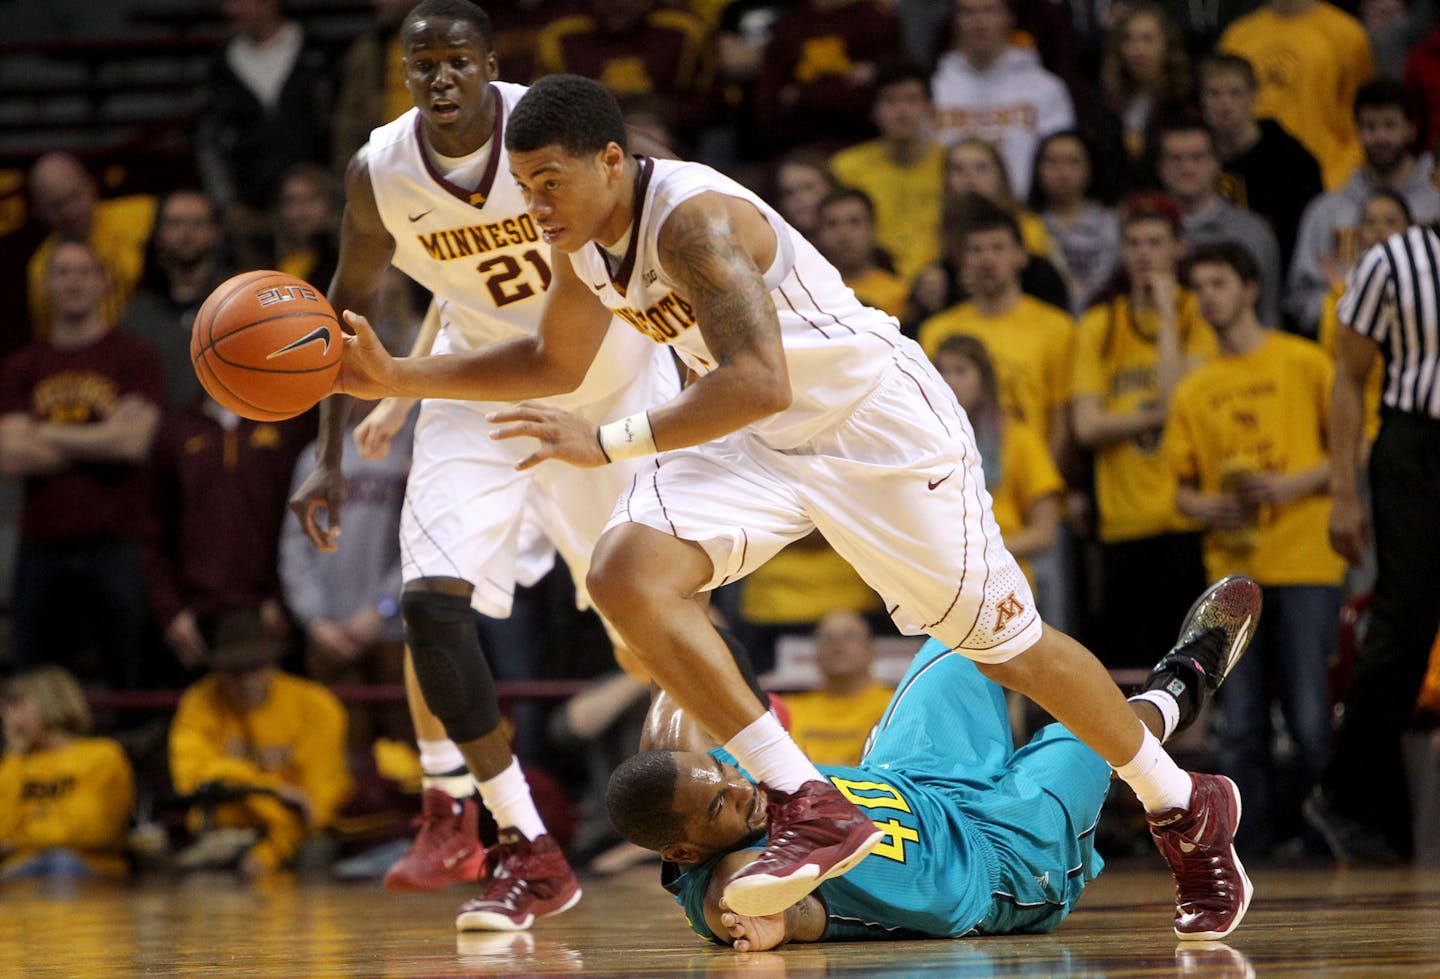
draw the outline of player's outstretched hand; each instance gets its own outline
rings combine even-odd
[[[382,460],[389,454],[394,436],[401,430],[416,403],[415,399],[389,397],[380,401],[355,429],[354,438],[362,458],[372,461]]]
[[[363,400],[378,400],[392,393],[390,381],[394,360],[386,350],[365,317],[351,310],[345,310],[341,317],[354,333],[345,337],[342,349],[340,370],[333,391],[350,395]]]
[[[738,952],[756,952],[778,947],[786,940],[785,912],[753,917],[741,915],[729,909],[722,897],[720,906],[722,911],[721,920],[728,933],[732,945]]]
[[[488,414],[486,419],[497,426],[489,436],[494,439],[532,437],[540,442],[539,448],[516,465],[517,470],[526,470],[548,459],[556,459],[580,467],[594,467],[606,465],[609,461],[600,447],[596,425],[568,412],[527,403]]]

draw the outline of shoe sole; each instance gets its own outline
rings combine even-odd
[[[766,874],[749,875],[728,883],[723,890],[724,901],[735,913],[751,917],[758,917],[782,912],[806,896],[826,880],[840,876],[852,869],[877,846],[885,834],[878,830],[866,839],[855,852],[838,862],[822,875],[814,865],[805,865],[793,873],[783,877]]]
[[[1255,633],[1263,606],[1263,599],[1256,595],[1257,603],[1252,613],[1246,616],[1249,625],[1237,627],[1235,638],[1227,652],[1227,660],[1215,685],[1217,689],[1244,655]],[[1229,575],[1212,585],[1194,602],[1182,625],[1181,636],[1188,632],[1193,619],[1197,616],[1202,606],[1217,599],[1222,593],[1232,587],[1251,589],[1258,593],[1261,589],[1257,582],[1245,575]]]
[[[574,907],[580,900],[583,895],[582,889],[577,888],[573,895],[561,906],[537,916],[530,914],[521,923],[499,912],[478,911],[464,912],[457,916],[456,927],[458,931],[524,931],[529,929],[538,918],[546,918],[560,914]]]
[[[1242,902],[1239,910],[1226,929],[1205,932],[1185,933],[1176,928],[1174,932],[1179,940],[1186,941],[1202,941],[1222,939],[1232,933],[1239,925],[1247,913],[1253,894],[1253,886],[1238,856],[1233,841],[1233,833],[1238,831],[1243,810],[1243,803],[1237,786],[1228,777],[1220,776],[1229,786],[1236,805],[1236,815],[1230,848],[1230,857],[1239,873],[1242,884]]]

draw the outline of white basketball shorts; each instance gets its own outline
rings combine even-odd
[[[474,584],[472,605],[483,614],[504,618],[510,613],[515,585],[530,585],[550,569],[557,550],[573,577],[579,608],[590,605],[584,584],[594,546],[606,525],[618,495],[645,460],[633,460],[592,469],[550,460],[522,473],[514,465],[535,450],[533,438],[493,440],[485,414],[507,406],[492,403],[425,400],[421,405],[400,531],[404,581],[425,577],[456,577]],[[606,400],[587,407],[582,414],[601,424],[670,400],[679,390],[678,377],[663,360],[665,370],[641,377]]]
[[[632,521],[703,546],[715,568],[708,589],[750,574],[787,544],[816,529],[886,601],[896,625],[907,634],[929,634],[974,661],[1002,663],[1038,642],[1042,626],[1028,584],[1002,540],[991,509],[972,429],[945,383],[915,344],[905,341],[877,388],[834,428],[794,449],[774,450],[742,430],[715,442],[652,457],[619,499],[610,526]]]

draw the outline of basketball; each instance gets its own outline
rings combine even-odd
[[[220,405],[243,417],[259,421],[276,421],[298,416],[330,393],[338,373],[343,336],[336,314],[322,292],[299,278],[274,270],[257,270],[236,275],[215,288],[198,312],[192,328],[191,357],[196,374],[208,394]]]

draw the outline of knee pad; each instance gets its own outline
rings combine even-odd
[[[464,743],[484,737],[499,727],[501,718],[493,676],[483,656],[469,600],[465,597],[424,591],[404,591],[401,599],[406,635],[416,675],[427,705],[444,726],[448,737],[456,743]]]

